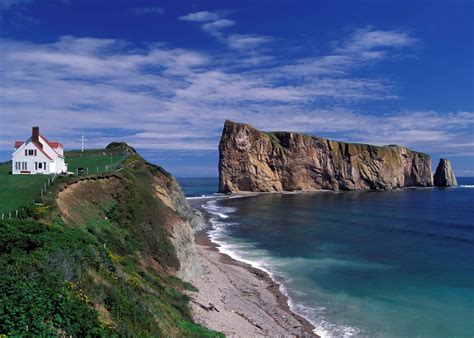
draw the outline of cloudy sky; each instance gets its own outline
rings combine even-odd
[[[124,140],[140,150],[150,160],[163,166],[178,176],[217,176],[217,147],[225,118],[245,122],[265,130],[291,130],[347,141],[380,144],[399,144],[431,154],[436,164],[440,156],[451,158],[458,176],[474,176],[474,55],[473,2],[469,0],[425,0],[413,1],[403,0],[213,1],[0,0],[0,161],[9,158],[14,141],[28,137],[32,125],[39,125],[45,136],[62,141],[69,149],[80,147],[79,136],[84,132],[89,148],[101,147],[114,140]]]

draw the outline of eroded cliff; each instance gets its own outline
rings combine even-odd
[[[434,178],[434,185],[437,186],[444,187],[457,186],[457,181],[453,171],[452,166],[450,161],[442,158],[440,160],[435,173]]]
[[[401,146],[378,146],[340,142],[292,132],[261,132],[247,124],[226,121],[219,146],[219,173],[220,177],[219,192],[255,191],[262,192],[327,189],[328,190],[367,190],[386,189],[416,186],[433,186],[433,180],[430,156]]]
[[[68,224],[82,226],[86,224],[96,222],[98,218],[108,222],[129,228],[142,242],[149,244],[149,248],[141,246],[146,255],[141,253],[140,257],[148,261],[158,263],[153,265],[186,280],[200,271],[194,244],[194,231],[203,227],[204,221],[200,212],[190,207],[176,179],[162,168],[147,162],[136,153],[132,148],[125,145],[130,151],[121,171],[109,175],[87,176],[74,183],[68,185],[58,193],[57,203],[62,217]],[[113,143],[107,149],[114,146],[123,148],[125,144]]]
[[[225,335],[207,329],[194,322],[189,307],[189,297],[184,292],[197,289],[183,280],[195,273],[198,266],[193,237],[193,226],[200,227],[202,219],[187,203],[177,181],[162,168],[147,162],[131,148],[122,143],[113,143],[106,148],[81,152],[81,161],[97,161],[97,158],[114,154],[125,154],[120,163],[120,169],[109,172],[77,176],[59,176],[41,198],[41,204],[27,207],[16,219],[0,220],[0,287],[5,294],[0,322],[0,331],[10,336],[101,336],[222,337]]]

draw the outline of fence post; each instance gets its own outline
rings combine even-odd
[[[9,219],[11,219],[11,213],[9,213]]]
[[[16,210],[16,218],[18,218],[18,210]]]
[[[2,212],[2,218],[0,219],[4,220],[4,214]]]
[[[43,195],[43,188],[41,188],[41,193],[40,193],[42,197]]]

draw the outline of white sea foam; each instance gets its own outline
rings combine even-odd
[[[206,203],[201,206],[213,216],[210,219],[212,227],[208,234],[212,242],[217,244],[219,252],[227,255],[234,259],[264,271],[273,279],[279,281],[280,291],[288,297],[288,305],[292,311],[305,318],[315,327],[314,333],[322,337],[350,337],[359,334],[360,330],[355,327],[350,326],[340,323],[332,323],[323,318],[322,314],[327,310],[323,307],[310,307],[300,303],[296,303],[290,296],[287,287],[292,284],[292,279],[287,275],[285,275],[277,268],[283,264],[295,264],[294,259],[287,262],[271,258],[271,255],[265,250],[257,249],[255,243],[247,242],[232,242],[228,235],[227,228],[238,224],[221,220],[229,218],[229,214],[238,210],[236,208],[219,206],[216,198]],[[300,295],[305,293],[299,291],[291,291],[296,295]],[[295,260],[306,260],[303,258],[299,258]]]
[[[221,218],[226,218],[230,217],[227,214],[235,212],[237,209],[235,208],[218,206],[217,203],[217,199],[216,201],[215,199],[210,201],[203,205],[203,208],[210,213],[210,214],[219,216]]]
[[[207,199],[211,199],[215,198],[215,196],[209,195],[200,195],[202,196],[198,196],[186,197],[187,200],[192,200]]]
[[[187,200],[192,200],[209,199],[215,199],[220,197],[224,197],[228,195],[218,193],[214,193],[212,194],[205,194],[198,196],[196,196],[186,197]]]
[[[474,188],[474,185],[459,185],[456,187],[461,188]]]

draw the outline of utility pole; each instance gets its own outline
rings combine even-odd
[[[81,152],[84,152],[84,145],[85,141],[86,141],[88,140],[84,138],[84,134],[82,133],[80,141],[81,141]]]

